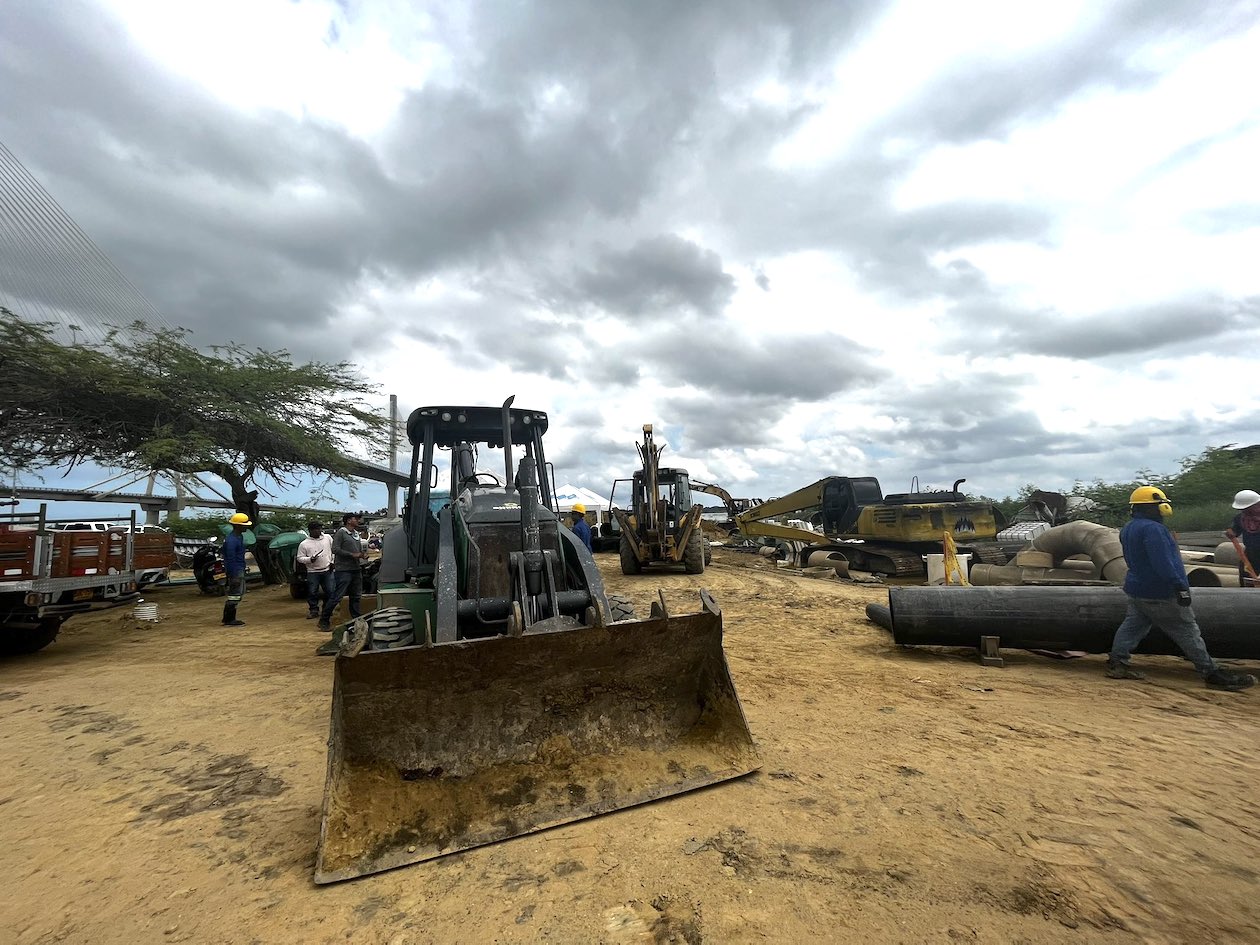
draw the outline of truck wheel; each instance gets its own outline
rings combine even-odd
[[[642,573],[642,564],[636,556],[628,536],[623,534],[620,540],[620,562],[623,575],[636,575]]]
[[[43,618],[37,627],[29,628],[0,629],[0,655],[18,655],[34,653],[46,647],[56,639],[63,619],[58,617]]]
[[[697,529],[690,534],[684,554],[684,559],[685,572],[689,574],[700,574],[704,572],[706,563],[706,550],[707,542],[702,533]]]
[[[622,595],[613,595],[609,594],[608,599],[610,618],[613,622],[635,620],[635,611],[633,605],[628,598]]]

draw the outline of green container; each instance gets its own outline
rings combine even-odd
[[[300,531],[277,532],[267,544],[268,555],[274,568],[278,571],[278,576],[282,582],[292,583],[296,575],[297,567],[296,557],[299,545],[306,539],[307,535]],[[260,533],[264,529],[272,526],[260,526]]]

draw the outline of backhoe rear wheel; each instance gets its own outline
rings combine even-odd
[[[688,540],[687,546],[684,552],[684,558],[685,572],[689,574],[700,574],[704,572],[706,563],[705,548],[707,542],[699,528],[693,530]]]
[[[636,575],[642,573],[642,564],[636,556],[628,534],[622,533],[619,547],[621,568],[623,575]]]

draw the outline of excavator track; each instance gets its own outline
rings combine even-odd
[[[998,565],[1008,564],[1009,556],[997,542],[973,542],[959,547],[959,553],[970,553],[973,557],[973,563],[982,563]]]
[[[824,545],[812,545],[801,552],[802,561],[812,552],[837,552],[843,555],[853,568],[896,577],[908,577],[926,574],[926,568],[921,554],[894,546],[878,545],[865,542],[837,542]]]

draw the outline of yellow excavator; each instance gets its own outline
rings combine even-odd
[[[968,552],[984,562],[1005,563],[1006,557],[994,541],[1001,527],[1000,514],[990,502],[971,499],[958,490],[965,479],[955,481],[951,490],[884,495],[876,477],[829,477],[735,515],[740,535],[770,539],[793,551],[796,561],[804,566],[814,552],[840,553],[856,569],[897,576],[919,575],[925,571],[922,555],[940,551],[944,533],[950,533],[960,552]]]
[[[541,411],[512,408],[512,397],[501,406],[420,407],[408,418],[407,433],[414,446],[404,524],[386,533],[379,576],[380,609],[357,620],[341,642],[334,670],[327,774],[315,882],[326,883],[349,879],[673,795],[748,773],[760,765],[723,653],[721,611],[704,590],[696,613],[670,614],[661,598],[646,618],[636,619],[627,602],[607,593],[591,553],[556,514],[555,490],[542,449],[549,418]],[[448,453],[449,487],[438,489],[438,451]],[[478,464],[479,455],[501,450],[498,474]]]

